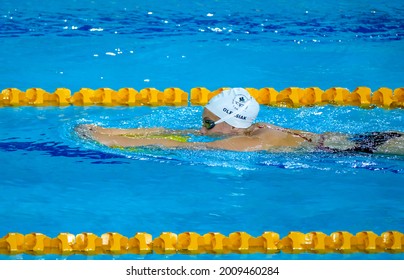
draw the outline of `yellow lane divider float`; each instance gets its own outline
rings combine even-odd
[[[182,106],[190,104],[195,105],[204,105],[214,96],[227,88],[222,88],[212,91],[202,87],[191,88],[190,94],[178,88],[168,88],[162,91],[152,88],[145,88],[139,91],[132,88],[122,88],[117,91],[109,88],[91,89],[87,88],[83,88],[72,94],[70,90],[65,88],[58,88],[52,94],[40,88],[30,88],[24,92],[16,88],[8,88],[1,91],[0,96],[0,106],[66,106],[70,105],[83,106],[93,105],[114,106],[138,106],[142,105],[157,106],[161,105]],[[246,88],[256,99],[260,104],[272,106],[293,107],[323,105],[329,104],[338,105],[360,106],[366,108],[378,107],[389,108],[404,108],[404,88],[400,88],[392,89],[383,87],[373,92],[369,87],[358,87],[352,92],[345,88],[335,87],[324,90],[317,87],[304,88],[290,87],[278,92],[273,88],[263,88],[259,89],[251,88]]]
[[[302,233],[298,232],[291,232],[282,239],[279,234],[274,232],[265,232],[260,236],[254,237],[245,232],[234,232],[226,236],[220,233],[209,232],[203,235],[193,232],[186,232],[179,234],[164,232],[159,236],[153,239],[149,233],[138,233],[132,237],[127,237],[115,232],[103,233],[100,237],[92,233],[82,233],[75,235],[68,233],[61,233],[54,239],[40,233],[32,233],[24,235],[20,233],[9,233],[0,239],[0,254],[12,255],[25,253],[34,255],[55,254],[63,255],[80,254],[92,255],[103,254],[147,254],[151,253],[164,254],[173,254],[177,253],[188,254],[199,254],[203,253],[214,254],[220,254],[237,253],[241,254],[260,253],[269,254],[282,253],[314,253],[318,254],[335,253],[399,253],[404,253],[404,234],[397,231],[388,231],[378,235],[371,231],[359,232],[355,235],[345,231],[338,231],[329,235],[319,232]]]

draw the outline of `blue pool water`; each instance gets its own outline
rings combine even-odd
[[[390,230],[404,231],[403,187],[404,161],[399,156],[309,154],[293,153],[248,153],[213,151],[170,151],[154,148],[131,152],[106,148],[79,139],[73,132],[76,124],[93,123],[113,127],[142,127],[161,126],[176,129],[197,128],[200,124],[201,106],[167,107],[72,107],[35,107],[0,108],[0,237],[9,232],[40,232],[52,237],[61,232],[101,234],[113,231],[130,237],[137,232],[148,232],[155,237],[165,230],[177,233],[188,231],[201,233],[245,231],[256,237],[266,231],[276,231],[283,237],[290,231],[321,231],[327,234],[343,229],[352,233],[369,229],[378,234]],[[399,0],[383,4],[378,1],[327,1],[304,1],[291,5],[289,0],[260,3],[256,1],[165,1],[150,3],[143,1],[37,1],[5,1],[0,8],[0,88],[16,87],[22,89],[40,87],[50,91],[63,86],[75,91],[83,87],[137,88],[154,87],[161,89],[174,86],[187,91],[194,87],[203,86],[212,90],[225,86],[285,88],[291,86],[348,87],[367,86],[375,90],[383,86],[394,88],[403,86],[403,28],[404,10]],[[365,109],[332,106],[291,109],[262,106],[258,120],[292,128],[319,132],[334,131],[348,133],[394,130],[404,131],[403,110]],[[97,256],[91,258],[152,259],[198,258],[233,259],[403,259],[402,254],[292,255],[282,253],[275,255],[196,255]],[[0,257],[4,259],[59,258],[89,258],[81,255],[67,257],[18,255]]]

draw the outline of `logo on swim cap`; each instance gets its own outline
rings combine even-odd
[[[225,122],[232,126],[239,128],[246,128],[250,126],[253,122],[258,114],[259,110],[259,105],[255,99],[243,88],[234,88],[227,90],[225,90],[211,99],[209,103],[206,106],[207,109],[216,115],[221,119],[215,123]]]
[[[239,94],[235,96],[232,103],[233,103],[233,108],[236,110],[240,110],[240,108],[242,108],[246,103],[246,97],[245,95],[241,95]]]

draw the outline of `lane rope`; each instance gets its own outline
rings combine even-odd
[[[147,254],[151,253],[162,254],[173,254],[177,253],[188,254],[226,254],[231,253],[248,254],[255,253],[274,254],[283,252],[291,254],[302,253],[312,253],[316,254],[339,253],[343,254],[358,253],[404,253],[404,234],[397,231],[385,231],[380,236],[371,231],[362,231],[355,234],[345,231],[334,232],[329,235],[322,232],[313,232],[305,233],[293,231],[282,237],[277,232],[265,232],[256,238],[245,232],[233,232],[227,236],[217,232],[211,232],[201,235],[195,232],[186,232],[178,234],[170,232],[164,232],[154,239],[150,233],[139,232],[130,238],[115,232],[109,232],[98,236],[93,233],[81,233],[76,235],[69,233],[61,233],[53,239],[41,233],[31,233],[24,235],[20,233],[9,233],[0,239],[0,254],[10,255],[21,254],[43,255],[48,254],[70,255],[75,254],[97,255],[102,254]]]
[[[11,106],[67,106],[71,105],[82,106],[100,105],[105,106],[175,106],[204,105],[214,96],[227,88],[221,88],[211,91],[203,87],[192,88],[189,93],[178,88],[172,87],[161,91],[155,88],[146,88],[139,90],[132,88],[122,88],[118,90],[107,88],[92,89],[88,88],[82,88],[78,91],[73,93],[68,88],[57,88],[52,94],[40,88],[30,88],[25,91],[14,88],[3,89],[0,94],[0,107]],[[278,91],[273,88],[266,87],[261,89],[251,88],[246,88],[259,104],[271,106],[291,107],[333,105],[359,106],[365,108],[380,107],[388,109],[404,108],[404,87],[393,89],[382,87],[374,91],[367,87],[358,87],[351,92],[347,88],[335,87],[324,90],[317,87],[303,88],[291,87]]]

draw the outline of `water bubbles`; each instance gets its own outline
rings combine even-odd
[[[104,30],[103,28],[92,28],[88,30],[91,32],[100,32]]]
[[[213,28],[208,27],[211,31],[216,32],[222,32],[223,30],[222,29],[217,27]]]

